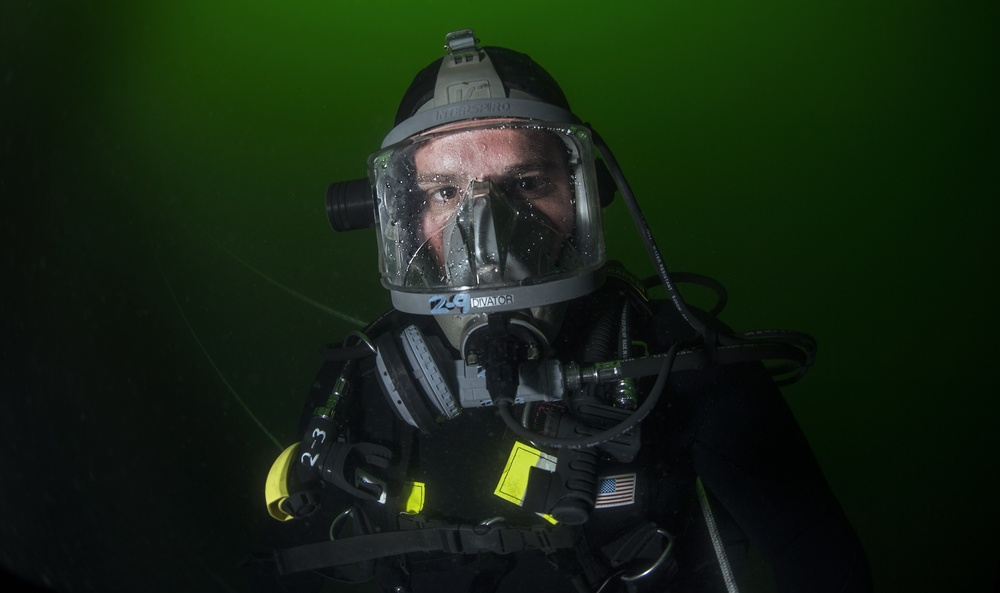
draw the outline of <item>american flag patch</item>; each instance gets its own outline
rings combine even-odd
[[[636,479],[636,473],[619,475],[599,478],[595,508],[608,508],[633,504],[635,501]]]

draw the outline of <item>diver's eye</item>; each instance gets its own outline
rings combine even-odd
[[[508,186],[512,193],[526,199],[542,197],[550,193],[551,185],[547,178],[540,175],[526,175],[524,176],[519,176],[511,182]]]
[[[459,192],[456,187],[446,186],[441,187],[433,187],[424,190],[425,195],[432,201],[440,203],[444,203],[452,200],[458,196]]]
[[[522,192],[533,192],[540,188],[544,183],[540,178],[534,177],[522,177],[517,180],[517,189]]]

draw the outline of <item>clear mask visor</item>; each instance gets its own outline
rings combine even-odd
[[[377,194],[381,273],[383,284],[394,292],[433,295],[468,293],[473,295],[519,287],[541,286],[556,281],[593,272],[604,263],[604,248],[589,129],[574,125],[556,126],[510,120],[490,123],[474,122],[420,135],[372,155],[370,174]],[[525,305],[536,300],[529,294]],[[552,302],[552,294],[540,299]]]

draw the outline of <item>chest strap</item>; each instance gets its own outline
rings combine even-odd
[[[561,549],[574,547],[576,536],[570,529],[562,527],[535,527],[529,528],[474,525],[440,525],[418,529],[368,534],[294,547],[276,551],[277,567],[282,574],[327,568],[417,552],[442,552],[454,554],[477,554],[482,553],[507,554],[528,550],[538,550],[546,554]]]

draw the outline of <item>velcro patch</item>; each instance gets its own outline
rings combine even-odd
[[[628,505],[635,503],[636,481],[636,474],[632,473],[599,478],[595,508],[609,508]]]

